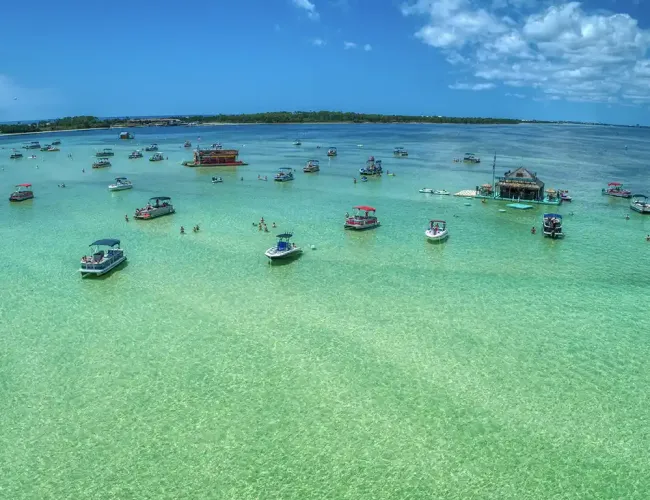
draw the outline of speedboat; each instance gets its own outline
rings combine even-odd
[[[127,260],[123,250],[119,246],[121,241],[117,239],[102,239],[94,242],[90,245],[92,250],[89,256],[84,255],[81,259],[80,268],[81,277],[92,276],[98,276],[103,275]]]
[[[302,249],[289,241],[293,234],[291,233],[283,233],[278,235],[277,234],[278,241],[276,245],[268,249],[265,254],[269,259],[274,260],[284,259],[298,256],[302,253]]]
[[[559,193],[560,199],[564,202],[570,202],[572,201],[572,197],[569,194],[568,190],[560,190]]]
[[[191,148],[192,146],[191,142],[189,141],[185,141],[184,145],[182,146],[186,148]]]
[[[337,156],[337,148],[335,147],[329,147],[327,151],[327,155],[328,157],[332,157]]]
[[[53,144],[51,145],[49,145],[45,150],[45,151],[50,152],[58,152],[61,150]]]
[[[547,213],[543,215],[543,235],[546,237],[550,237],[554,239],[564,237],[562,226],[562,216],[559,214]]]
[[[135,150],[130,154],[128,158],[131,159],[135,159],[142,158],[143,156],[142,152],[139,150]]]
[[[312,159],[314,160],[309,160],[306,165],[303,169],[303,172],[307,173],[314,172],[318,172],[320,168],[319,167],[319,160],[318,160]]]
[[[602,194],[614,197],[629,198],[633,195],[630,190],[624,189],[622,184],[618,182],[609,182],[607,188],[602,188]]]
[[[109,185],[108,188],[111,191],[119,191],[123,190],[132,189],[133,185],[126,177],[119,177],[115,179],[115,183]]]
[[[374,228],[380,226],[380,223],[375,215],[376,209],[370,206],[362,206],[354,206],[355,213],[351,216],[347,216],[344,224],[344,228],[347,229],[362,230]]]
[[[381,176],[382,172],[383,172],[381,160],[375,160],[374,156],[370,156],[366,163],[366,167],[360,168],[359,171],[361,175],[372,176]]]
[[[158,149],[159,149],[157,144],[152,144],[149,146],[145,147],[145,151],[147,152],[151,152],[158,151]]]
[[[92,164],[92,168],[94,169],[98,169],[102,168],[111,167],[111,161],[106,158],[101,158]]]
[[[113,153],[112,148],[105,148],[101,151],[97,152],[95,156],[99,158],[103,158],[110,157],[114,156],[114,151]]]
[[[149,159],[149,161],[155,162],[164,160],[164,156],[160,153],[154,153]]]
[[[212,183],[222,183],[223,181],[222,177],[213,176],[211,180],[212,180]]]
[[[55,140],[50,143],[54,146],[62,145],[61,144],[61,140]]]
[[[274,181],[279,182],[283,182],[290,181],[294,180],[293,169],[289,167],[281,167],[274,177]]]
[[[650,214],[650,204],[646,195],[640,194],[634,194],[630,203],[630,208],[635,211],[639,213],[646,214]]]
[[[9,201],[16,202],[24,201],[35,197],[31,188],[32,185],[28,183],[23,184],[16,185],[16,191],[12,192],[9,198]]]
[[[166,196],[151,197],[146,206],[140,209],[136,209],[134,217],[137,219],[146,220],[174,213],[175,209],[171,203],[171,198]]]
[[[431,188],[423,188],[419,190],[420,193],[431,194],[435,193],[433,192],[435,191]]]
[[[463,160],[464,163],[471,163],[476,164],[480,163],[480,158],[476,157],[477,156],[473,153],[465,153]]]
[[[437,220],[433,219],[435,220],[430,220],[429,228],[425,232],[426,238],[430,241],[442,241],[446,240],[449,235],[448,230],[446,225],[446,221],[442,220]]]
[[[296,139],[293,143],[294,146],[301,146],[302,142],[298,139]]]
[[[437,190],[433,191],[433,194],[438,195],[450,195],[450,192],[449,192],[445,190]]]
[[[408,152],[405,148],[401,147],[396,147],[393,152],[394,156],[399,157],[408,157]]]
[[[23,158],[23,154],[19,152],[15,151],[10,155],[10,159],[18,159]]]
[[[43,151],[48,151],[49,148],[52,147],[51,144],[47,144],[43,146],[40,149],[40,151],[45,152]]]
[[[26,143],[21,147],[24,149],[39,149],[41,148],[40,143],[39,141],[31,141],[33,142]]]

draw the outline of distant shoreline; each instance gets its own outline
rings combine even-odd
[[[38,134],[62,133],[67,132],[74,132],[94,130],[109,130],[113,127],[94,127],[92,128],[65,129],[63,129],[44,131],[21,132],[5,133],[1,133],[0,137],[5,136],[35,135]]]

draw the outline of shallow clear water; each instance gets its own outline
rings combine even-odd
[[[609,180],[623,181],[632,191],[650,193],[648,132],[644,129],[547,126],[316,125],[312,126],[232,126],[135,130],[136,141],[117,141],[117,130],[58,134],[61,153],[36,153],[37,159],[8,160],[10,150],[32,137],[0,137],[0,180],[7,197],[16,183],[33,182],[36,199],[19,204],[0,203],[2,301],[0,307],[1,493],[5,498],[647,498],[650,493],[648,435],[650,374],[648,295],[650,217],[628,211],[628,201],[603,197],[599,191]],[[569,189],[575,202],[545,210],[563,213],[566,239],[554,242],[529,232],[546,208],[500,213],[505,203],[419,194],[423,186],[457,192],[492,180],[491,156],[497,151],[497,175],[524,164],[551,187]],[[93,239],[119,237],[130,263],[103,279],[80,280],[78,261]],[[180,146],[201,136],[201,145],[217,141],[238,149],[247,166],[235,170],[191,169],[179,165],[192,154]],[[269,266],[263,252],[275,242],[271,221],[307,248],[303,257],[286,265]],[[342,230],[343,215],[358,203],[375,205],[383,227],[359,234]],[[177,214],[147,222],[123,219],[153,195],[172,195]],[[371,153],[398,175],[356,184],[351,181]],[[423,234],[430,217],[447,219],[451,236],[445,244],[427,244]],[[130,151],[157,141],[168,161],[126,160]],[[91,170],[94,152],[106,146],[116,149],[111,169]],[[271,176],[282,165],[298,169],[293,183],[260,182],[256,176]],[[128,176],[135,189],[111,194],[106,187],[117,176]],[[484,161],[474,167],[450,161],[470,150]],[[309,158],[321,159],[321,172],[303,175],[301,168]],[[394,160],[392,147],[406,146],[411,156]],[[263,216],[272,233],[260,233],[254,225]],[[338,147],[339,156],[328,161],[324,153],[329,145]],[[199,222],[201,233],[178,234]],[[223,185],[209,182],[214,174],[224,177]]]

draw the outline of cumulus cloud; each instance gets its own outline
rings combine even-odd
[[[315,38],[314,40],[313,38],[311,42],[314,46],[321,47],[325,45],[326,45],[326,41],[320,38]]]
[[[370,51],[372,50],[372,46],[369,44],[365,44],[363,48],[365,52],[366,51]]]
[[[450,89],[459,90],[470,90],[475,91],[486,90],[494,88],[496,86],[492,83],[476,83],[472,84],[464,83],[456,83],[448,86]]]
[[[442,52],[449,63],[469,72],[493,86],[498,84],[519,88],[531,88],[546,99],[629,104],[640,104],[650,102],[645,96],[650,88],[650,31],[640,28],[637,21],[629,15],[586,11],[579,2],[570,2],[542,8],[536,0],[493,0],[481,7],[473,0],[412,0],[401,9],[405,16],[425,17],[426,21],[415,33],[416,38]]]
[[[344,49],[348,50],[349,49],[353,49],[357,47],[357,44],[353,42],[344,41]]]
[[[317,12],[315,4],[308,0],[292,0],[293,4],[297,7],[306,11],[309,18],[313,20],[319,20],[319,13]]]

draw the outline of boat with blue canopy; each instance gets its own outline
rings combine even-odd
[[[551,239],[563,238],[564,234],[562,226],[562,215],[554,213],[544,213],[543,216],[543,236],[553,238]]]
[[[81,258],[80,271],[82,277],[103,275],[126,261],[126,256],[121,248],[119,239],[100,239],[90,244],[91,250],[90,255],[85,255]]]
[[[366,166],[359,169],[359,174],[367,176],[381,176],[383,172],[382,164],[381,160],[375,160],[374,156],[370,156],[366,162]]]
[[[293,237],[293,233],[283,233],[278,235],[277,236],[278,240],[276,245],[268,249],[265,254],[269,259],[274,260],[290,258],[295,257],[302,253],[302,249],[289,240]]]

